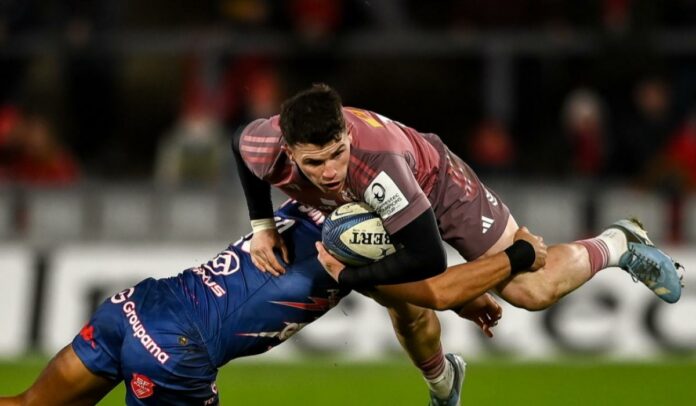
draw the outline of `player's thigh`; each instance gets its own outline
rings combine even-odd
[[[549,269],[543,268],[534,272],[523,272],[512,275],[497,285],[495,289],[499,296],[510,303],[517,306],[537,308],[533,303],[533,299],[540,299],[539,295],[543,297],[548,287],[546,282],[550,280]],[[502,251],[511,245],[514,241],[514,237],[519,227],[512,215],[511,215],[504,231],[498,240],[482,257],[492,256]]]
[[[170,356],[166,363],[161,362],[163,358],[158,359],[148,352],[144,352],[140,341],[132,340],[125,344],[121,355],[122,363],[122,372],[126,389],[126,404],[130,406],[159,405],[172,405],[176,406],[193,405],[217,405],[219,401],[216,384],[217,371],[210,363],[205,346],[199,341],[174,329],[165,334],[160,334],[161,330],[153,326],[151,333],[151,343],[155,343]]]
[[[35,405],[40,406],[57,405],[94,405],[116,386],[118,382],[107,379],[94,374],[88,370],[72,349],[70,344],[61,350],[49,363],[33,385],[22,395],[23,405]]]
[[[511,245],[514,241],[514,237],[519,228],[517,223],[512,214],[509,217],[505,228],[498,240],[479,258],[483,258],[495,255],[503,251]],[[522,289],[527,282],[525,278],[520,278],[518,273],[507,278],[496,286],[496,291],[502,298],[507,300],[516,294],[518,290]]]
[[[126,386],[126,401],[127,405],[218,405],[217,389],[215,385],[217,369],[212,363],[208,349],[196,325],[190,322],[185,310],[178,301],[172,299],[170,291],[163,289],[161,280],[136,286],[133,294],[129,299],[128,313],[123,319],[124,327],[130,329],[123,339],[120,349],[120,372]]]

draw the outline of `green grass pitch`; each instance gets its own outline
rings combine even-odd
[[[583,361],[574,361],[566,363],[521,363],[501,361],[476,361],[468,366],[462,403],[469,405],[632,405],[693,405],[696,398],[696,359],[689,361],[675,361],[667,363],[615,363]],[[380,363],[347,363],[322,359],[295,363],[263,363],[233,362],[221,369],[218,382],[222,405],[352,405],[427,405],[427,396],[425,386],[416,370],[405,361],[399,360]],[[0,363],[0,395],[15,394],[31,383],[43,366],[45,359],[29,359],[15,363]],[[102,405],[123,405],[124,389],[121,385],[99,404]]]

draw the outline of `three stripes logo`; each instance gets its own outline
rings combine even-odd
[[[494,220],[488,217],[484,216],[481,217],[482,221],[482,233],[485,234],[490,228],[494,222]]]

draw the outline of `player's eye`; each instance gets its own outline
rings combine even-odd
[[[304,161],[305,165],[306,165],[314,167],[320,166],[323,162],[324,161],[316,160],[306,160]]]

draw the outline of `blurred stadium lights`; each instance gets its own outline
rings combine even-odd
[[[577,29],[565,32],[545,30],[512,30],[476,31],[451,30],[432,31],[412,29],[391,29],[365,29],[341,34],[339,39],[331,42],[331,51],[340,56],[421,56],[431,57],[474,54],[497,55],[534,55],[538,56],[571,54],[582,55],[602,50],[614,39],[620,40],[625,38],[591,30]],[[286,32],[270,30],[248,32],[231,29],[210,28],[174,30],[154,29],[143,30],[137,29],[103,32],[88,47],[99,52],[120,54],[179,55],[189,52],[225,53],[231,55],[262,54],[270,56],[286,56],[295,53],[301,41]],[[0,57],[42,55],[69,50],[70,46],[66,38],[54,33],[33,32],[5,38],[0,49]],[[641,35],[644,47],[660,54],[669,55],[691,54],[696,53],[696,29],[667,29]]]
[[[561,33],[552,31],[530,30],[472,32],[466,31],[429,31],[403,28],[402,24],[385,24],[379,29],[362,30],[342,34],[339,39],[315,46],[331,53],[335,57],[426,57],[479,56],[483,58],[486,67],[483,79],[484,110],[489,117],[495,117],[505,123],[509,123],[513,108],[514,76],[511,65],[512,59],[519,56],[554,57],[573,55],[586,55],[602,51],[612,37],[592,30],[575,30]],[[243,32],[232,29],[130,30],[100,33],[86,49],[95,54],[132,56],[136,55],[159,56],[178,56],[188,53],[196,54],[210,66],[222,56],[262,55],[272,57],[286,57],[294,55],[302,43],[288,33],[270,30],[257,32]],[[33,33],[14,37],[0,48],[0,57],[35,56],[67,52],[71,47],[66,39],[52,34]],[[661,30],[644,36],[646,49],[665,55],[690,55],[696,53],[696,30]]]

